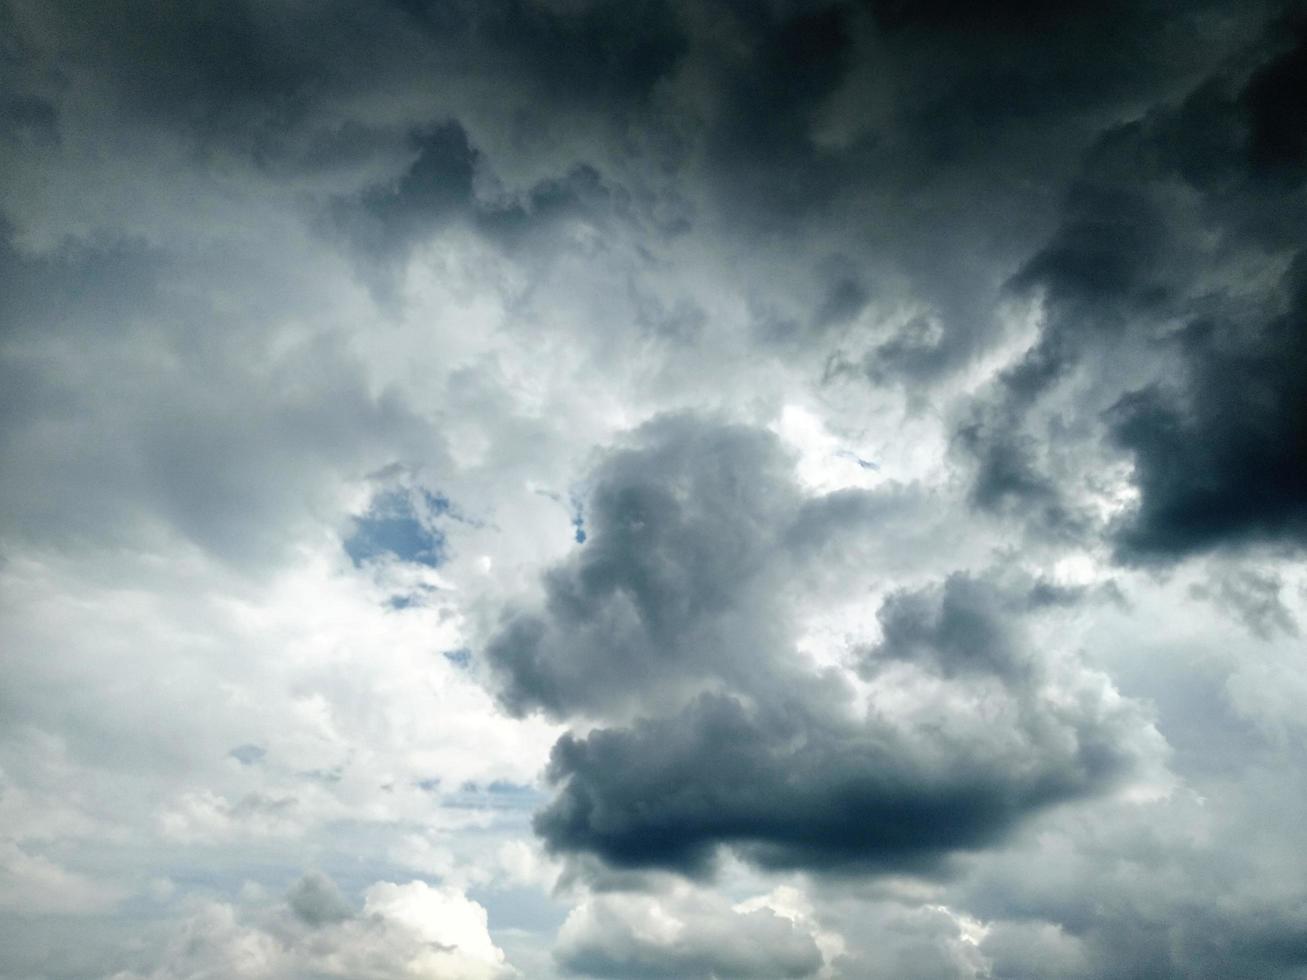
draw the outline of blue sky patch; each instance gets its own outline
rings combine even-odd
[[[374,497],[367,512],[352,519],[353,531],[343,542],[343,546],[356,568],[369,561],[390,556],[398,560],[436,568],[447,559],[446,537],[433,524],[434,519],[450,511],[449,499],[424,491],[387,490]]]

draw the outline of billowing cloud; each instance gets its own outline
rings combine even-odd
[[[843,521],[805,522],[803,536],[792,532],[806,505],[774,436],[687,416],[653,421],[601,463],[592,477],[592,535],[572,563],[546,573],[545,609],[513,616],[485,649],[504,680],[508,706],[640,720],[559,740],[548,770],[558,796],[536,817],[535,828],[558,852],[592,852],[617,865],[701,869],[724,844],[769,867],[926,866],[952,850],[984,846],[1039,808],[1105,788],[1125,773],[1150,740],[1145,715],[1117,696],[1105,678],[1030,647],[1019,625],[1024,606],[990,583],[956,576],[937,588],[891,595],[880,609],[882,640],[859,665],[871,682],[863,697],[846,673],[806,668],[794,649],[792,578],[813,536],[873,531],[866,509],[831,509]]]
[[[571,911],[560,931],[555,956],[570,974],[610,978],[732,978],[759,977],[796,978],[814,976],[824,963],[823,955],[811,931],[785,913],[760,902],[731,905],[720,897],[679,886],[659,894],[608,892],[595,895]]]
[[[1304,65],[1301,28],[1281,21],[1239,60],[1201,80],[1185,97],[1106,131],[1086,153],[1081,173],[1065,195],[1060,227],[1010,282],[1016,290],[1041,290],[1046,320],[1037,343],[1001,378],[1001,394],[983,418],[965,428],[963,444],[978,459],[973,499],[990,510],[1014,501],[1026,511],[1068,506],[1055,471],[1068,469],[1066,450],[1045,460],[1044,414],[1030,403],[1055,400],[1063,423],[1069,410],[1129,455],[1137,500],[1110,528],[1121,561],[1166,561],[1219,547],[1301,540],[1303,397],[1301,373],[1304,313],[1302,159],[1294,139],[1283,135],[1287,120],[1279,94]],[[1082,396],[1066,405],[1049,392],[1079,380]],[[1073,452],[1093,454],[1078,438]]]
[[[487,934],[485,909],[457,892],[416,881],[405,885],[380,882],[366,889],[362,911],[356,914],[344,902],[331,880],[315,874],[300,881],[292,890],[287,905],[255,912],[214,901],[198,905],[177,925],[159,963],[140,971],[114,973],[114,980],[169,980],[207,976],[285,980],[302,977],[429,978],[443,980],[498,980],[515,975]]]

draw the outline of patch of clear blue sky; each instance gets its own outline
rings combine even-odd
[[[445,535],[434,525],[433,520],[450,512],[450,502],[446,497],[421,489],[416,490],[392,489],[377,494],[364,514],[354,517],[352,533],[343,540],[343,547],[356,566],[390,555],[398,560],[437,567],[444,562],[447,556]]]

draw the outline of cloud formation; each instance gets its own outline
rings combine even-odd
[[[710,893],[702,894],[681,885],[662,894],[634,893],[602,893],[574,908],[561,928],[555,956],[569,973],[583,976],[623,978],[699,978],[758,977],[797,978],[814,976],[824,963],[823,954],[811,932],[783,910],[779,912],[765,904],[742,903],[733,907]]]
[[[872,681],[867,702],[844,673],[807,667],[793,648],[793,579],[813,536],[873,530],[862,510],[829,510],[826,523],[799,520],[829,501],[804,501],[775,436],[689,416],[653,420],[600,463],[591,478],[592,535],[572,562],[546,573],[544,611],[518,613],[487,644],[486,655],[503,676],[507,706],[638,720],[559,740],[548,773],[558,795],[536,818],[535,829],[558,852],[591,852],[618,866],[703,869],[723,844],[769,867],[926,866],[952,850],[980,847],[1000,837],[1030,811],[1111,786],[1147,742],[1145,715],[1117,697],[1106,679],[1028,648],[1018,622],[1024,610],[985,581],[955,576],[938,587],[890,595],[879,612],[883,641],[865,654],[860,670]]]
[[[402,885],[381,881],[366,890],[363,909],[357,916],[346,904],[329,878],[313,873],[293,886],[286,905],[251,914],[216,901],[197,906],[179,925],[162,954],[162,962],[138,971],[115,973],[112,980],[169,980],[219,975],[247,980],[291,980],[298,977],[439,978],[443,980],[500,980],[514,975],[486,932],[484,908],[448,888],[436,889],[417,881]]]
[[[948,0],[389,0],[385,2],[0,0],[0,649],[0,977],[627,976],[1295,978],[1305,971],[1301,630],[1307,619],[1307,144],[1302,116],[1307,14],[1299,0],[952,3]]]

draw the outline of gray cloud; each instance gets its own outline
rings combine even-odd
[[[990,845],[1034,809],[1102,789],[1129,766],[1128,718],[1113,718],[1111,712],[1071,719],[1035,709],[1013,728],[986,741],[961,726],[941,731],[913,730],[891,724],[822,723],[815,705],[782,702],[774,710],[750,712],[735,698],[706,696],[678,715],[625,729],[601,730],[581,739],[566,737],[555,747],[549,776],[560,786],[558,797],[536,818],[535,827],[557,851],[591,851],[618,865],[676,867],[690,872],[702,870],[722,843],[767,867],[894,869],[927,869],[948,852]],[[844,706],[828,696],[821,710],[840,715]]]
[[[317,926],[343,921],[355,914],[334,882],[322,872],[310,872],[297,882],[287,895],[287,905],[298,917],[310,926]]]
[[[1092,375],[1099,390],[1069,411],[1099,413],[1111,441],[1133,459],[1139,506],[1109,529],[1124,562],[1168,561],[1214,547],[1301,538],[1303,395],[1299,384],[1303,310],[1302,261],[1298,254],[1303,226],[1302,183],[1280,96],[1283,83],[1302,70],[1302,43],[1286,48],[1277,30],[1250,48],[1242,63],[1208,77],[1180,103],[1159,107],[1140,120],[1108,129],[1087,156],[1082,175],[1066,197],[1060,229],[1010,282],[1014,289],[1040,288],[1048,318],[1038,342],[1002,377],[1001,392],[981,419],[963,428],[961,444],[977,459],[973,499],[983,509],[1065,507],[1059,481],[1027,447],[1050,441],[1031,424],[1039,415],[1031,406],[1073,376]],[[1269,260],[1283,275],[1249,282],[1245,263]]]
[[[1130,393],[1114,406],[1109,417],[1113,437],[1134,455],[1141,505],[1118,532],[1119,547],[1129,558],[1172,557],[1222,544],[1246,541],[1302,541],[1307,532],[1307,468],[1302,463],[1307,443],[1307,387],[1300,366],[1307,361],[1307,261],[1300,254],[1287,276],[1288,311],[1263,323],[1195,321],[1178,340],[1184,381],[1178,391],[1160,385]]]
[[[898,660],[942,682],[936,710],[955,704],[955,720],[858,712],[848,682],[804,671],[794,653],[785,568],[794,568],[815,536],[873,529],[871,494],[846,493],[838,507],[828,498],[804,504],[770,435],[684,416],[655,421],[635,434],[635,446],[611,452],[592,475],[592,533],[575,560],[546,574],[544,610],[516,614],[487,645],[486,656],[504,679],[504,700],[514,710],[645,716],[630,725],[565,736],[554,748],[549,773],[558,795],[535,819],[536,830],[559,852],[592,852],[619,866],[665,866],[696,873],[709,866],[719,845],[729,845],[763,865],[777,867],[922,867],[953,851],[992,843],[1033,810],[1102,789],[1130,768],[1139,717],[1132,709],[1089,697],[1075,711],[1057,707],[1015,621],[1029,600],[1008,600],[995,585],[958,576],[936,589],[892,595],[880,611],[884,640],[866,656],[868,676]],[[977,731],[967,704],[973,693],[1004,706],[990,731]],[[812,508],[824,508],[825,521],[811,519]]]
[[[555,714],[604,709],[614,703],[693,691],[695,686],[715,677],[738,683],[741,675],[767,669],[778,657],[768,623],[750,621],[764,597],[758,581],[770,577],[787,525],[796,518],[800,499],[786,472],[786,461],[775,436],[742,427],[704,424],[691,415],[657,419],[635,433],[632,447],[612,453],[591,476],[587,541],[573,562],[546,574],[544,610],[515,613],[486,647],[486,657],[505,679],[504,700],[516,712],[540,707]]]
[[[283,315],[292,302],[278,273],[255,273],[248,258],[219,253],[209,258],[246,276],[238,314],[206,289],[213,269],[208,262],[169,262],[142,245],[113,241],[91,244],[68,243],[51,256],[29,255],[7,242],[0,263],[15,286],[3,299],[0,369],[10,376],[0,440],[27,464],[5,471],[0,516],[13,534],[118,544],[172,530],[236,564],[252,566],[280,553],[286,540],[283,522],[305,494],[321,492],[323,473],[357,476],[399,459],[440,459],[440,443],[397,393],[368,391],[358,363],[330,336],[281,348],[275,331],[262,332],[257,324]],[[260,368],[247,359],[256,349],[270,359]]]
[[[1281,594],[1283,583],[1278,576],[1247,569],[1236,569],[1216,571],[1209,583],[1191,586],[1190,593],[1196,598],[1205,599],[1230,612],[1243,622],[1252,633],[1262,639],[1268,639],[1277,634],[1297,636],[1298,624],[1284,603]]]

